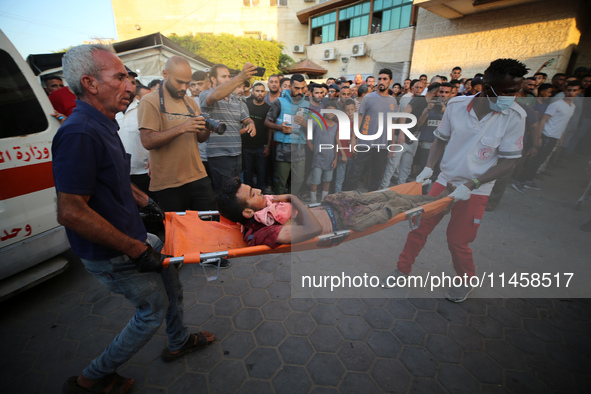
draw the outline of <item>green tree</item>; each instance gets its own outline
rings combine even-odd
[[[73,44],[72,46],[70,46],[66,48],[55,50],[50,52],[55,53],[64,53],[68,51],[69,49],[73,48]]]
[[[225,33],[215,35],[202,33],[188,34],[180,36],[173,33],[169,38],[178,44],[200,56],[212,62],[224,64],[233,69],[241,70],[243,66],[246,62],[250,62],[257,66],[266,68],[265,76],[257,79],[266,79],[271,75],[280,72],[280,67],[289,64],[289,60],[294,61],[287,56],[282,54],[283,45],[276,41],[259,40],[248,37],[240,37]]]
[[[280,55],[278,67],[281,72],[285,74],[290,72],[290,68],[295,64],[295,61],[289,56],[285,54],[281,53]]]

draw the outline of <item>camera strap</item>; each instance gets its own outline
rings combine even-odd
[[[160,107],[160,111],[163,113],[167,113],[165,109],[164,99],[163,94],[164,84],[164,80],[162,80],[161,82],[160,80],[159,93]],[[196,115],[194,111],[187,103],[184,99],[184,96],[182,99],[186,107],[189,112],[190,116],[195,117],[196,117]],[[172,114],[175,115],[183,115],[181,114]]]

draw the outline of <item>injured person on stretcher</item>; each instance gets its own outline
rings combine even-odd
[[[242,183],[237,177],[224,184],[217,197],[217,203],[220,214],[229,220],[240,223],[244,226],[244,239],[249,246],[264,245],[275,248],[282,244],[295,244],[334,231],[348,229],[361,232],[376,224],[383,223],[400,213],[447,196],[454,190],[450,184],[441,194],[436,197],[425,195],[407,195],[388,190],[365,193],[354,191],[344,192],[328,195],[322,202],[321,206],[309,208],[300,199],[293,195],[281,195],[270,198],[259,190]],[[286,210],[285,203],[291,203],[291,216],[288,220],[284,220]],[[265,210],[264,219],[258,214]],[[278,221],[273,219],[276,213]]]

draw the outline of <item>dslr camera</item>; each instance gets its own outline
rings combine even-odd
[[[226,129],[226,124],[220,121],[213,119],[209,116],[209,114],[204,113],[200,114],[205,118],[205,125],[207,130],[211,132],[215,132],[216,134],[221,135],[225,133]]]
[[[434,111],[441,113],[443,109],[443,105],[441,101],[438,99],[433,100],[434,103],[433,108]]]

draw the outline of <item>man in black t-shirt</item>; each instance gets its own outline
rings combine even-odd
[[[251,95],[253,99],[246,102],[249,111],[250,117],[254,122],[256,131],[256,135],[253,137],[242,135],[242,148],[244,175],[244,183],[262,190],[265,190],[266,165],[267,159],[270,153],[271,141],[271,133],[269,133],[268,128],[264,125],[265,119],[270,108],[269,104],[265,103],[264,99],[266,94],[265,87],[262,83],[258,82],[254,84]],[[253,181],[253,169],[257,173],[257,182],[255,186]]]

